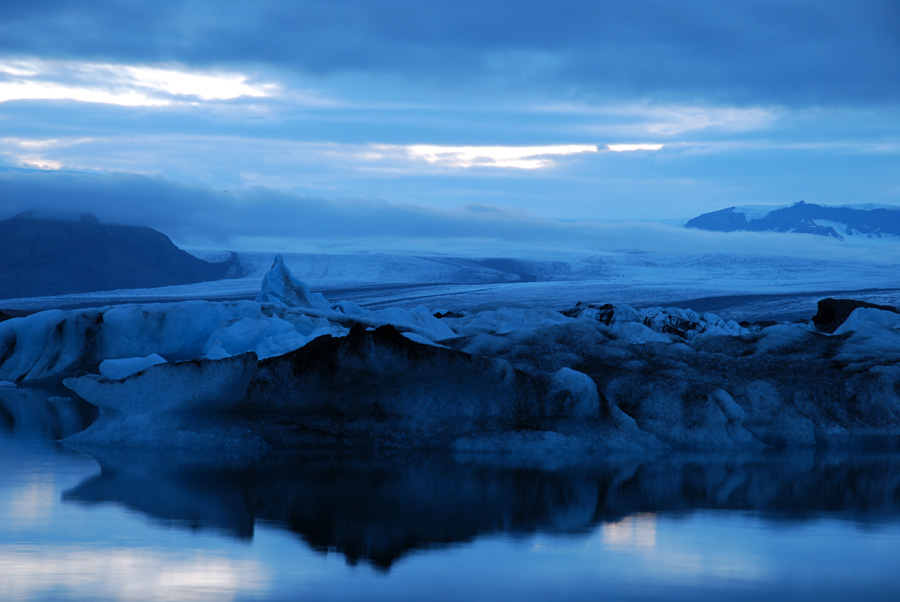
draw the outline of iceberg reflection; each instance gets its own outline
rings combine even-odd
[[[733,455],[678,454],[548,468],[517,465],[508,457],[413,455],[369,458],[326,456],[274,456],[258,464],[213,463],[190,457],[108,452],[96,456],[102,471],[63,494],[64,501],[82,504],[115,503],[176,527],[213,529],[238,538],[252,538],[257,521],[292,531],[316,551],[341,553],[351,565],[363,561],[385,570],[411,551],[461,543],[497,533],[515,537],[538,533],[591,534],[600,526],[604,546],[647,549],[655,546],[655,513],[690,514],[699,510],[733,510],[756,513],[765,520],[799,521],[822,517],[839,518],[865,524],[896,520],[900,515],[900,457],[894,455],[852,454],[808,451]]]
[[[51,442],[82,431],[98,417],[97,408],[72,396],[71,392],[61,388],[47,390],[35,388],[0,387],[0,439],[27,439]]]

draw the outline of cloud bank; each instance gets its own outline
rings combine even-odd
[[[483,205],[471,205],[452,210],[356,199],[331,200],[257,188],[231,192],[182,185],[157,177],[9,170],[0,172],[0,218],[5,219],[24,211],[39,209],[45,214],[93,213],[104,222],[150,226],[168,234],[182,245],[234,249],[325,251],[402,251],[486,255],[501,252],[522,256],[543,255],[554,249],[578,252],[750,253],[765,255],[795,255],[863,261],[900,262],[900,245],[858,248],[819,236],[705,232],[652,222],[567,222],[538,217],[521,211]]]

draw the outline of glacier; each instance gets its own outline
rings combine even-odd
[[[900,435],[900,313],[873,307],[857,307],[833,333],[820,332],[812,321],[750,324],[681,308],[636,308],[626,304],[580,303],[564,311],[514,307],[435,313],[425,307],[365,309],[350,301],[334,303],[291,274],[282,257],[277,255],[255,300],[143,303],[68,310],[51,310],[0,322],[0,379],[6,390],[60,384],[101,410],[98,421],[65,441],[74,447],[165,448],[260,454],[274,448],[353,447],[452,449],[469,452],[500,451],[521,454],[583,454],[642,450],[897,445]]]

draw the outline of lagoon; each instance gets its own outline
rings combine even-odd
[[[900,455],[895,452],[816,450],[711,453],[699,452],[597,458],[543,457],[379,452],[276,454],[257,461],[163,453],[75,452],[53,441],[92,417],[65,399],[16,405],[6,390],[0,444],[0,599],[14,601],[101,600],[421,600],[573,599],[652,600],[693,599],[890,600],[900,599]]]

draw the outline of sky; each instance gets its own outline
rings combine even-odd
[[[92,212],[102,219],[157,227],[181,241],[206,246],[260,246],[268,238],[302,241],[379,240],[431,241],[564,239],[602,220],[680,220],[733,205],[809,203],[900,203],[900,2],[889,0],[606,1],[460,0],[451,3],[414,0],[245,1],[5,0],[0,16],[0,219],[30,208]]]

